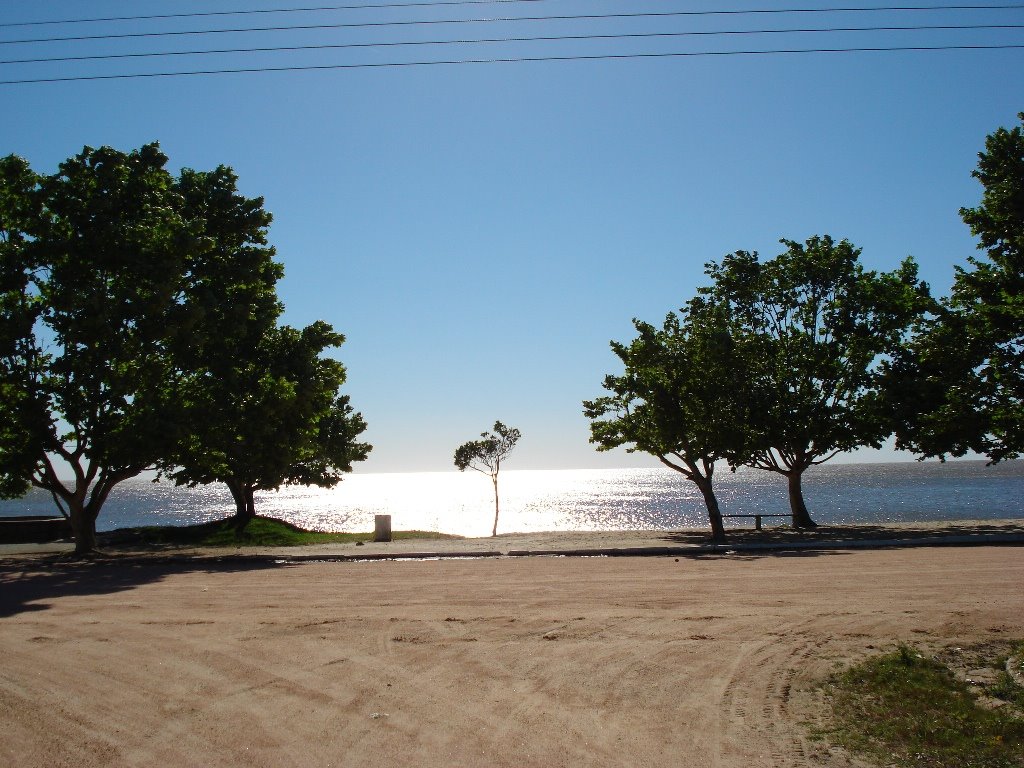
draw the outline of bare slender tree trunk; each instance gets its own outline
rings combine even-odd
[[[492,475],[492,480],[494,488],[495,502],[495,513],[494,522],[492,530],[492,537],[496,537],[499,512],[498,478],[496,474]]]

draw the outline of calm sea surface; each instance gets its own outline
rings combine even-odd
[[[937,463],[837,464],[814,468],[805,473],[804,494],[813,517],[821,523],[869,523],[1024,517],[1024,460],[987,467],[980,461]],[[594,470],[506,470],[500,474],[501,513],[498,532],[562,530],[667,530],[708,525],[702,499],[694,484],[669,469]],[[477,472],[353,474],[332,490],[298,487],[257,495],[257,513],[282,518],[309,529],[331,531],[372,531],[374,514],[391,514],[394,530],[434,530],[470,536],[488,536],[493,519],[493,497],[490,479]],[[101,513],[97,528],[101,531],[146,524],[185,524],[225,517],[234,512],[230,495],[222,484],[195,489],[176,488],[172,484],[133,479],[115,489]],[[757,470],[719,471],[714,480],[723,514],[782,513],[789,511],[784,477]],[[20,501],[0,501],[0,515],[55,513],[49,494],[35,491]]]

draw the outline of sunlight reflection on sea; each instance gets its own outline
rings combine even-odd
[[[988,467],[978,461],[943,463],[839,464],[815,468],[807,473],[804,486],[807,503],[818,522],[837,523],[1013,518],[1024,515],[1020,501],[1024,487],[1024,460]],[[669,530],[708,526],[703,500],[695,486],[670,469],[631,469],[613,470],[507,470],[501,473],[499,533],[557,530]],[[278,517],[315,531],[372,531],[375,514],[391,514],[394,530],[435,530],[469,536],[489,535],[495,510],[490,479],[477,473],[453,472],[352,474],[334,489],[295,487],[257,494],[257,513]],[[136,479],[122,484],[112,493],[99,519],[98,530],[150,524],[186,524],[226,517],[234,512],[230,495],[222,484],[190,489]],[[746,469],[735,473],[719,470],[714,481],[723,514],[786,513],[788,509],[785,480],[777,475]],[[54,513],[54,505],[48,494],[36,490],[23,500],[0,502],[0,515]]]

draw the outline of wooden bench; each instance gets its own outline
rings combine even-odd
[[[774,517],[789,518],[793,516],[790,514],[765,514],[724,514],[720,516],[724,519],[727,518],[754,518],[755,522],[755,530],[762,530],[762,518],[772,518]]]

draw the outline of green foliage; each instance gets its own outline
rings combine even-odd
[[[1024,712],[1024,688],[1017,684],[1004,669],[1000,674],[999,678],[996,683],[987,690],[987,693],[996,698],[1008,702]]]
[[[308,531],[283,521],[272,518],[255,517],[242,532],[230,521],[220,520],[189,526],[148,526],[115,531],[104,536],[111,544],[132,547],[190,546],[195,547],[279,547],[302,546],[318,544],[368,542],[373,540],[373,533],[345,533]],[[461,537],[429,531],[395,531],[392,535],[393,540],[417,539],[434,540],[456,539]]]
[[[165,471],[179,483],[193,485],[219,481],[226,482],[234,497],[240,524],[255,516],[254,491],[275,490],[286,483],[332,487],[351,471],[353,462],[365,459],[372,447],[356,439],[367,428],[360,414],[354,412],[347,396],[338,393],[347,376],[343,364],[323,354],[345,340],[326,323],[317,322],[300,331],[289,326],[268,328],[246,349],[234,343],[225,349],[210,344],[199,360],[200,366],[186,384],[186,412],[193,429],[188,441],[172,456]]]
[[[916,264],[908,257],[897,270],[885,274],[863,269],[859,250],[846,240],[837,242],[827,235],[810,237],[805,243],[782,239],[786,250],[772,260],[761,261],[757,253],[739,251],[706,268],[714,284],[702,292],[727,309],[730,332],[749,368],[743,385],[749,405],[748,441],[749,465],[789,476],[795,524],[811,524],[799,490],[799,477],[808,467],[825,462],[838,453],[862,446],[877,447],[894,430],[893,420],[882,404],[883,361],[902,346],[913,323],[932,306],[926,285],[918,281]]]
[[[35,443],[44,425],[32,423],[37,412],[19,361],[38,353],[30,342],[31,330],[39,315],[39,303],[27,290],[31,268],[25,252],[30,239],[31,222],[36,215],[37,202],[33,194],[39,180],[24,160],[13,156],[0,159],[0,498],[15,498],[24,494],[30,486],[30,477],[38,447]]]
[[[893,273],[866,272],[859,262],[860,250],[845,240],[836,243],[828,235],[811,237],[805,244],[783,239],[787,250],[772,260],[761,262],[757,254],[739,251],[707,269],[715,284],[708,292],[729,306],[732,332],[758,367],[750,384],[756,420],[751,426],[756,439],[754,462],[766,469],[790,468],[790,463],[818,463],[831,455],[865,445],[878,447],[891,430],[877,406],[878,362],[901,345],[912,321],[927,307],[927,288],[917,281],[917,266],[909,258]]]
[[[995,685],[989,688],[986,693],[1013,705],[1024,714],[1024,689],[1007,670],[1014,669],[1018,679],[1024,676],[1024,641],[1020,641],[1013,644],[1010,650],[1010,654],[996,659],[993,666],[1001,672]]]
[[[897,445],[926,456],[963,455],[972,450],[987,455],[993,462],[1016,457],[1024,451],[1024,125],[1010,130],[1000,128],[988,137],[974,174],[984,188],[979,207],[960,209],[961,216],[979,240],[978,248],[986,253],[988,259],[969,258],[970,269],[957,268],[952,294],[931,320],[921,324],[914,342],[894,362],[890,373],[892,397],[903,423],[897,432]]]
[[[830,687],[836,724],[831,737],[848,749],[876,757],[886,765],[944,768],[999,768],[1024,765],[1024,722],[1004,712],[983,707],[973,698],[966,684],[956,679],[944,665],[902,645],[897,651],[870,660],[851,669],[834,679]]]
[[[366,458],[371,446],[356,441],[366,425],[339,390],[347,378],[343,365],[323,355],[345,339],[322,321],[300,330],[276,325],[282,310],[274,287],[282,272],[264,238],[271,217],[262,208],[262,199],[250,200],[235,193],[235,175],[223,166],[212,173],[182,172],[180,187],[188,209],[216,224],[207,228],[205,270],[193,275],[188,294],[196,332],[183,339],[178,354],[187,372],[181,385],[183,411],[191,429],[173,454],[161,461],[165,473],[184,485],[224,481],[233,494],[241,524],[255,515],[254,491],[276,489],[285,484],[335,485],[355,462]]]
[[[481,433],[481,439],[463,444],[455,452],[454,463],[461,472],[468,468],[494,476],[498,474],[501,464],[510,454],[521,436],[520,430],[505,426],[501,421],[496,421],[492,433]]]
[[[628,344],[612,342],[611,347],[624,366],[623,374],[606,376],[603,387],[612,394],[584,402],[584,414],[591,419],[591,441],[602,451],[624,446],[628,452],[647,452],[698,485],[704,495],[714,535],[719,539],[725,534],[711,484],[716,460],[740,464],[747,458],[747,422],[750,414],[743,384],[747,369],[732,336],[723,307],[697,297],[678,313],[668,314],[661,329],[634,319],[638,337]]]

